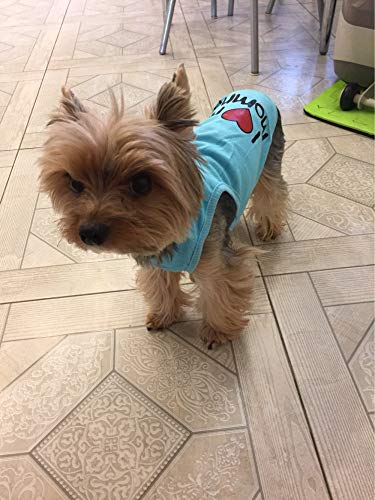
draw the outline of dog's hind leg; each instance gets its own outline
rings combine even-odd
[[[262,173],[252,195],[252,203],[250,209],[250,214],[257,226],[257,234],[259,238],[265,241],[273,239],[281,233],[282,227],[286,220],[288,200],[288,191],[286,182],[283,178],[281,168],[285,142],[282,128],[280,114],[278,120],[273,136],[272,141],[266,162]]]

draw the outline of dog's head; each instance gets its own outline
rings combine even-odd
[[[155,255],[171,244],[181,242],[186,237],[192,220],[197,216],[203,195],[202,179],[196,163],[198,156],[193,141],[194,114],[190,102],[190,91],[184,67],[180,65],[171,82],[164,85],[160,90],[155,103],[146,112],[143,118],[125,116],[123,103],[117,104],[113,96],[111,110],[107,118],[101,119],[88,110],[71,91],[63,88],[60,108],[52,115],[48,128],[49,133],[40,162],[41,166],[41,190],[49,194],[54,208],[61,216],[59,225],[66,239],[82,248],[140,255]]]

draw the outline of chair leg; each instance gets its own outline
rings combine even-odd
[[[211,17],[213,18],[217,18],[217,0],[211,0]]]
[[[324,8],[324,0],[317,0],[318,14],[319,18],[320,26],[322,25],[323,16]]]
[[[336,4],[336,0],[325,0],[323,13],[321,25],[320,30],[320,45],[319,49],[321,55],[325,55],[327,53],[332,27]]]
[[[234,10],[234,0],[229,0],[228,5],[228,16],[233,16]]]
[[[266,14],[271,14],[273,10],[274,5],[276,0],[269,0],[269,2],[266,9]]]
[[[176,0],[169,0],[165,19],[164,24],[162,36],[161,43],[159,51],[160,55],[164,55],[166,52],[166,50],[168,42],[170,30],[172,22]]]
[[[251,13],[252,11],[251,24],[252,27],[251,32],[251,74],[259,74],[259,46],[258,23],[258,0],[251,0]]]

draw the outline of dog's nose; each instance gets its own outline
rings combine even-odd
[[[87,245],[99,245],[103,244],[107,237],[109,232],[108,226],[104,224],[88,224],[80,226],[79,231],[79,235],[82,241]]]

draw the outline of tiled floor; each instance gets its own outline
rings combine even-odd
[[[373,454],[375,409],[373,204],[374,200],[373,141],[304,116],[302,106],[334,81],[332,48],[326,58],[317,55],[318,26],[315,3],[308,0],[277,0],[273,16],[264,15],[265,3],[260,4],[261,75],[250,76],[249,6],[246,1],[236,2],[234,18],[225,17],[226,5],[219,2],[219,19],[211,20],[208,0],[183,0],[177,5],[168,55],[158,56],[162,19],[161,0],[0,0],[0,500],[128,500],[142,498],[157,500],[302,500],[369,500],[374,497]],[[260,261],[250,324],[240,340],[209,352],[198,339],[199,317],[190,310],[185,321],[160,334],[148,334],[144,327],[145,306],[134,285],[134,265],[129,259],[116,255],[100,256],[73,248],[59,237],[49,200],[37,192],[38,161],[48,112],[55,106],[61,85],[67,83],[93,109],[106,114],[109,86],[124,93],[126,105],[137,114],[181,61],[185,61],[200,118],[207,116],[215,100],[232,89],[251,86],[269,93],[281,108],[287,141],[283,172],[290,186],[290,219],[280,240],[264,246],[267,252]],[[258,245],[252,226],[243,224],[237,232],[238,237]]]

